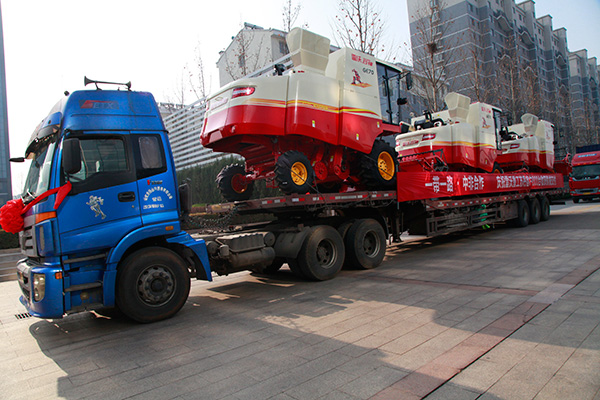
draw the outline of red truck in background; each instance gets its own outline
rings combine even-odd
[[[570,174],[569,183],[570,193],[575,204],[582,200],[589,200],[600,197],[600,150],[596,151],[575,154],[572,160],[572,173]]]

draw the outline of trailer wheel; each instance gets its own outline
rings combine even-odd
[[[396,173],[398,168],[397,159],[397,155],[394,149],[388,144],[381,140],[376,140],[373,146],[372,152],[368,155],[363,154],[360,158],[360,171],[359,176],[362,183],[369,189],[375,190],[380,189],[394,188],[396,184]]]
[[[526,201],[524,200],[519,200],[517,204],[518,210],[518,214],[517,218],[513,220],[516,227],[526,227],[529,223],[529,207]]]
[[[579,203],[579,200],[581,199],[577,198],[573,198],[572,201],[573,199],[573,203]]]
[[[540,207],[541,211],[540,220],[542,221],[546,221],[549,219],[551,210],[550,209],[550,202],[546,196],[542,196],[540,199]]]
[[[190,289],[190,278],[188,269],[181,257],[172,251],[164,248],[154,247],[139,250],[129,255],[119,267],[117,275],[117,282],[116,301],[117,305],[122,312],[133,320],[143,323],[153,322],[169,318],[176,314],[183,306],[188,297]]]
[[[218,174],[216,180],[217,185],[223,197],[228,201],[241,201],[248,200],[252,195],[254,187],[254,181],[247,181],[245,167],[238,164],[232,164],[224,167]]]
[[[375,219],[362,219],[356,221],[351,227],[347,233],[345,241],[347,265],[356,268],[371,269],[380,265],[385,255],[386,243],[385,232],[382,226]]]
[[[315,177],[314,171],[307,157],[299,151],[292,150],[286,152],[279,157],[276,163],[275,170],[275,180],[282,191],[287,194],[302,193],[306,193],[310,191],[314,181]]]
[[[340,271],[344,262],[345,252],[343,240],[337,230],[330,226],[324,225],[313,227],[312,231],[306,238],[298,255],[298,264],[304,275],[309,279],[321,281],[331,279]]]
[[[533,225],[539,223],[541,218],[541,211],[540,204],[537,198],[533,197],[527,202],[529,203],[530,215],[529,223]]]

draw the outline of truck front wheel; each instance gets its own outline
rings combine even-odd
[[[117,275],[117,284],[116,301],[117,305],[122,312],[133,320],[143,323],[153,322],[169,318],[176,314],[183,306],[188,297],[190,289],[190,278],[188,269],[184,261],[174,252],[164,248],[154,247],[139,250],[129,255],[119,267]]]
[[[298,264],[303,274],[310,279],[320,281],[327,280],[335,277],[341,269],[344,262],[344,256],[345,250],[342,238],[337,230],[330,226],[325,225],[321,225],[313,228],[312,232],[306,237],[298,256]]]

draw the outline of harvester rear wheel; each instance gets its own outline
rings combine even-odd
[[[381,140],[376,140],[370,155],[363,155],[360,159],[360,178],[362,183],[369,189],[373,190],[394,188],[396,184],[396,173],[398,168],[397,159],[397,155],[394,149],[385,142]]]
[[[306,193],[311,190],[315,177],[313,169],[307,157],[299,151],[292,150],[286,152],[279,157],[276,163],[275,170],[275,180],[282,191],[287,194],[302,193]]]
[[[218,174],[216,180],[217,185],[223,197],[228,201],[241,201],[248,200],[252,195],[254,187],[254,181],[247,181],[245,167],[238,164],[232,164],[224,167]]]

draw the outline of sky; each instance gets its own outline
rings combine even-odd
[[[245,22],[268,28],[283,29],[282,11],[285,0],[229,0],[225,1],[179,0],[158,1],[154,0],[0,0],[5,53],[10,151],[11,157],[23,156],[27,142],[34,129],[65,92],[83,89],[84,76],[97,80],[123,82],[132,81],[132,90],[149,91],[160,101],[172,100],[178,82],[184,74],[184,66],[193,64],[196,48],[200,50],[212,91],[218,90],[218,73],[216,66],[220,51],[225,49]],[[568,44],[571,51],[587,47],[589,57],[600,57],[600,0],[536,0],[536,16],[552,15],[554,28],[565,26]],[[409,33],[406,0],[377,0],[387,26],[387,39],[400,47],[398,60],[410,62]],[[296,26],[307,24],[309,30],[333,39],[333,21],[337,11],[337,0],[294,0],[293,4],[302,4]],[[12,163],[13,194],[20,193],[26,174],[24,166]]]

